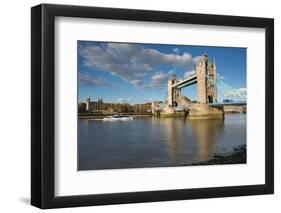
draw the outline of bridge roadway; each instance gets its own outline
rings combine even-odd
[[[207,105],[215,107],[232,106],[245,106],[248,104],[245,102],[220,102],[218,103],[211,103]],[[181,106],[173,107],[175,111],[177,111],[190,110],[192,107],[192,103],[189,104],[185,106]]]
[[[187,78],[183,79],[172,85],[172,88],[182,88],[187,86],[192,85],[196,83],[197,83],[197,74],[193,74],[195,75],[188,76]]]
[[[210,103],[209,106],[222,106],[229,105],[242,106],[247,105],[247,102],[241,102],[238,101],[234,102],[224,102]]]
[[[197,73],[194,74],[189,76],[188,77],[177,82],[172,85],[172,88],[178,88],[180,89],[187,86],[192,85],[196,83],[197,83]],[[243,106],[247,105],[246,101],[232,101],[228,102],[224,102],[210,103],[207,105],[216,107],[225,106]],[[192,103],[185,106],[181,106],[175,107],[173,108],[177,111],[180,111],[184,109],[189,109],[192,107]]]

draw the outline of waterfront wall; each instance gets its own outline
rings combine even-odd
[[[189,112],[189,119],[195,120],[199,120],[205,119],[203,120],[220,119],[224,119],[224,114],[223,110],[221,110],[217,108],[211,107],[207,104],[193,104],[191,109]]]
[[[246,106],[244,105],[239,106],[241,105],[226,105],[224,106],[223,107],[223,111],[226,113],[246,113]]]
[[[247,112],[246,107],[246,105],[220,105],[218,106],[211,106],[213,107],[223,111],[225,113],[245,113]]]

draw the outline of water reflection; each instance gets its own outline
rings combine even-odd
[[[140,168],[190,165],[194,162],[207,160],[213,157],[214,153],[231,152],[233,148],[246,143],[246,115],[241,114],[237,115],[227,115],[225,120],[190,120],[187,118],[170,118],[140,117],[130,122],[105,122],[97,120],[78,120],[78,164],[79,170],[96,169]]]
[[[224,127],[224,119],[212,120],[190,120],[187,118],[152,118],[152,125],[155,129],[160,126],[160,128],[164,129],[165,138],[165,142],[167,146],[167,152],[169,156],[169,160],[172,165],[179,162],[185,162],[184,157],[188,155],[194,159],[194,161],[203,161],[208,160],[213,157],[216,150],[216,146],[218,142],[218,139],[222,132]],[[193,142],[196,141],[196,143]]]
[[[207,160],[211,158],[215,152],[217,143],[218,143],[218,139],[220,135],[224,128],[224,119],[218,119],[216,120],[189,120],[189,125],[191,128],[197,140],[197,143],[198,161],[202,161]]]
[[[175,163],[179,161],[182,159],[184,152],[183,136],[182,132],[184,128],[185,118],[160,118],[161,120],[162,125],[165,129],[166,141],[168,154],[170,158],[171,162],[171,164]]]

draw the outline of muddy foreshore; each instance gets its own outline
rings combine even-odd
[[[200,162],[196,162],[190,165],[212,165],[231,164],[239,164],[246,163],[246,145],[245,145],[232,149],[234,150],[230,153],[222,155],[218,154],[214,154],[213,158],[209,160]]]

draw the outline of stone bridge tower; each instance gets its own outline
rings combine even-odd
[[[174,76],[172,78],[168,80],[168,105],[171,106],[176,106],[179,102],[181,95],[181,89],[177,88],[172,88],[172,85],[178,82],[177,78],[176,80],[176,75],[172,75]]]
[[[208,82],[206,75],[207,75],[215,80],[216,80],[216,66],[215,62],[211,62],[209,59],[207,54],[205,53],[198,61],[196,65],[197,77],[197,81],[198,87],[197,85],[198,97],[198,102],[204,104],[217,102],[217,90],[216,86]]]

